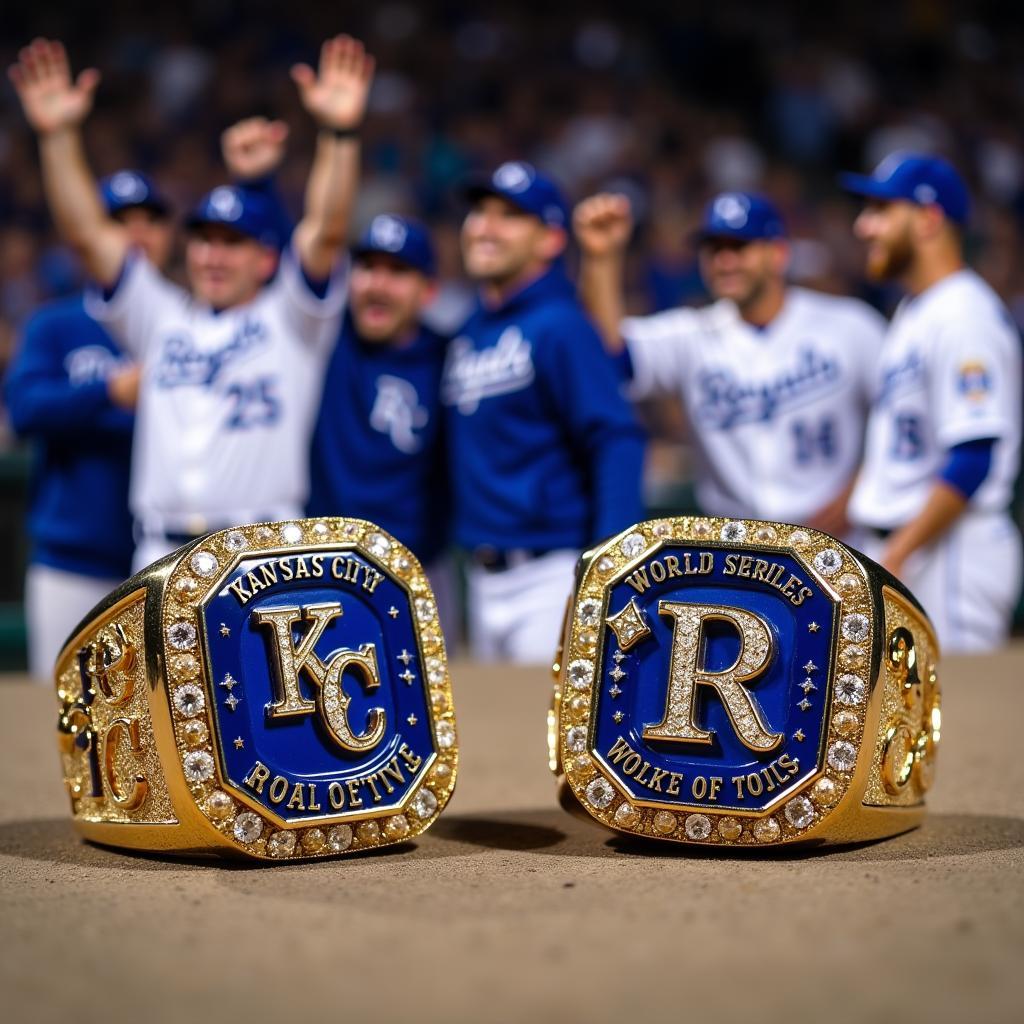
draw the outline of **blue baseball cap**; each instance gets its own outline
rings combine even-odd
[[[143,208],[150,209],[161,215],[168,215],[172,206],[148,176],[136,170],[124,169],[102,179],[99,184],[102,199],[108,213],[112,215],[122,210],[132,208]]]
[[[354,258],[373,253],[384,253],[429,277],[435,276],[436,270],[435,255],[428,229],[417,221],[394,214],[385,213],[375,216],[357,243],[351,250]]]
[[[840,176],[842,187],[854,194],[889,201],[904,200],[920,205],[938,205],[949,219],[961,225],[967,222],[970,205],[970,195],[964,179],[949,162],[940,157],[909,153],[893,153],[881,161],[871,175],[846,173]]]
[[[536,216],[544,223],[550,226],[567,228],[569,221],[568,207],[559,187],[553,180],[539,173],[531,164],[521,161],[510,161],[502,164],[489,175],[471,178],[466,184],[463,191],[466,198],[472,201],[488,195],[494,195],[503,198],[525,212]]]
[[[746,192],[731,191],[718,194],[707,205],[696,237],[701,241],[713,238],[728,238],[748,241],[778,239],[786,238],[785,226],[781,215],[775,205],[762,195]]]
[[[202,198],[186,221],[186,227],[194,228],[207,224],[223,225],[264,245],[279,248],[282,241],[279,226],[278,213],[273,203],[262,194],[238,186],[224,185],[214,189]]]

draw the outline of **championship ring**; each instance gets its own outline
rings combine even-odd
[[[826,534],[778,523],[685,517],[643,522],[586,553],[579,564],[558,661],[549,735],[550,766],[559,778],[562,805],[623,833],[706,846],[759,847],[795,843],[837,843],[876,839],[918,826],[933,776],[940,731],[940,691],[936,673],[938,648],[933,629],[915,598],[883,568]]]
[[[388,846],[417,836],[432,823],[452,795],[457,769],[456,729],[444,642],[431,589],[419,562],[403,545],[371,523],[346,518],[244,526],[204,536],[145,569],[100,604],[64,646],[56,665],[61,761],[76,828],[84,838],[106,844],[168,853],[240,855],[260,859],[307,859]]]

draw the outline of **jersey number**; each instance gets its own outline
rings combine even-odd
[[[921,418],[916,415],[905,413],[898,413],[894,418],[894,429],[891,455],[893,459],[901,461],[911,461],[920,457],[924,448],[924,444]]]
[[[227,395],[232,405],[226,424],[227,429],[240,430],[272,425],[277,422],[280,416],[280,403],[276,389],[276,377],[263,377],[252,381],[233,384],[228,388]]]
[[[816,460],[833,461],[837,453],[835,418],[826,416],[815,423],[805,420],[796,421],[791,425],[794,442],[794,460],[799,465],[806,465]]]

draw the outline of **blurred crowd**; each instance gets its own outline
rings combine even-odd
[[[286,199],[296,208],[312,143],[310,122],[300,116],[286,69],[295,59],[310,59],[321,36],[341,28],[361,36],[380,61],[372,97],[356,230],[382,208],[422,215],[434,230],[445,281],[435,319],[449,327],[462,316],[468,291],[461,284],[456,232],[460,211],[453,187],[468,171],[513,157],[530,159],[561,181],[571,199],[608,187],[629,194],[639,218],[630,271],[630,305],[638,312],[705,300],[688,237],[706,197],[720,189],[762,189],[781,205],[795,240],[792,276],[822,289],[863,296],[887,312],[895,296],[870,290],[862,277],[862,256],[849,230],[855,207],[835,186],[837,168],[867,168],[895,148],[945,153],[967,174],[977,201],[968,245],[972,262],[1006,301],[1018,324],[1024,324],[1024,264],[1021,259],[1024,216],[1024,29],[1014,7],[998,3],[916,2],[819,7],[726,0],[694,10],[651,3],[543,5],[385,2],[356,7],[219,0],[141,6],[115,0],[104,5],[55,3],[1,13],[4,66],[21,43],[40,33],[69,39],[77,66],[100,66],[105,76],[87,133],[92,162],[100,174],[131,165],[150,172],[182,212],[223,176],[218,135],[232,120],[255,113],[284,117],[293,125],[292,156],[280,177]],[[79,268],[55,239],[43,201],[34,144],[8,85],[0,109],[0,368],[6,364],[21,324],[40,302],[79,287]]]

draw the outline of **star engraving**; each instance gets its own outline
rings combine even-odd
[[[616,665],[610,673],[611,678],[617,682],[621,681],[626,675],[619,665]]]
[[[237,682],[230,673],[226,673],[219,685],[225,688],[230,692],[237,683]]]
[[[388,615],[393,619],[397,619],[399,612],[398,608],[392,605],[388,610]]]
[[[619,612],[607,617],[605,621],[611,628],[615,634],[620,650],[625,651],[652,634],[642,611],[636,603],[636,599],[631,599]]]
[[[406,719],[407,723],[411,726],[415,726],[417,724],[418,720],[415,714],[411,713]]]
[[[411,685],[414,680],[415,680],[416,676],[407,668],[403,673],[399,674],[399,678],[403,679],[407,685]]]
[[[624,715],[622,711],[617,711],[612,715],[613,719],[617,724],[622,722]]]
[[[396,656],[398,660],[402,661],[405,666],[408,666],[413,659],[414,661],[414,656],[405,649],[403,648],[402,653]]]
[[[240,699],[231,694],[230,693],[228,697],[225,701],[225,705],[227,705],[233,713],[235,711]]]
[[[608,691],[609,695],[614,699],[618,697],[622,692],[621,688],[617,685],[613,685]]]
[[[804,711],[809,710],[812,706],[810,701],[806,697],[796,705]]]
[[[803,667],[806,672],[810,673],[816,670],[819,667],[810,659]]]
[[[801,685],[801,689],[807,694],[812,691],[817,689],[816,685],[813,682],[810,677],[807,677]]]
[[[805,739],[805,735],[801,729],[798,729],[793,735],[793,739],[799,742],[801,742]]]
[[[220,635],[223,637],[229,637],[231,632],[230,628],[225,623],[221,623],[220,628]]]
[[[820,625],[815,621],[813,621],[808,624],[808,630],[812,633],[817,633],[820,629]]]
[[[626,655],[620,650],[616,650],[613,656],[614,661],[619,664],[625,659]]]
[[[244,739],[240,736],[233,741],[235,749],[239,750],[244,749]]]

